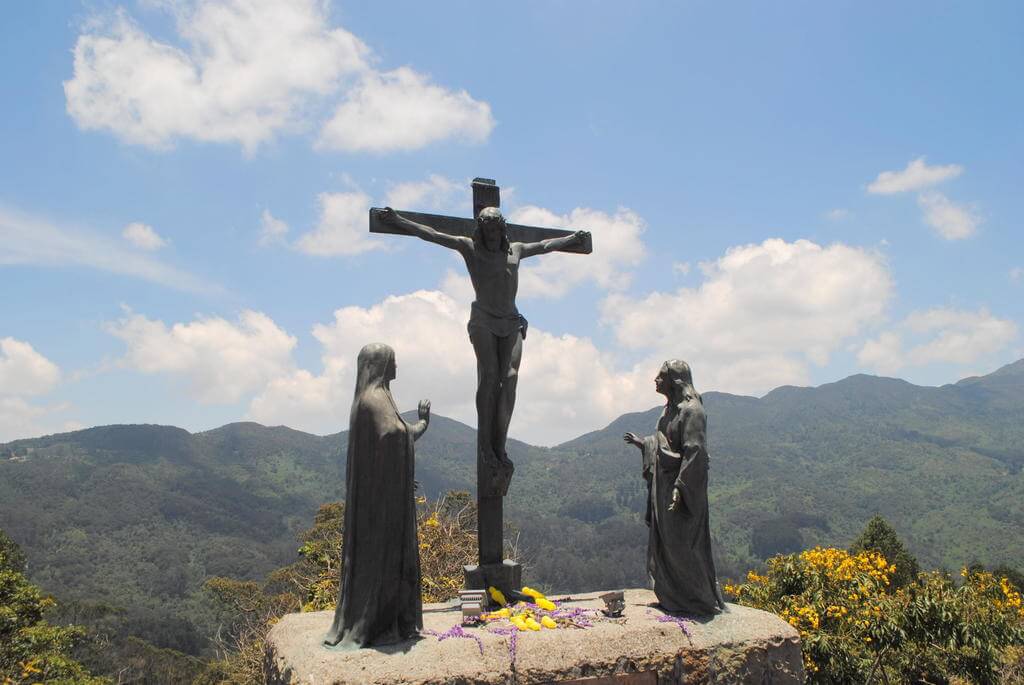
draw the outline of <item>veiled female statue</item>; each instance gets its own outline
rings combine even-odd
[[[666,397],[667,403],[653,435],[642,438],[633,433],[625,433],[625,441],[640,448],[643,455],[643,475],[648,485],[649,495],[646,519],[649,527],[647,566],[659,604],[667,611],[704,615],[716,614],[725,608],[718,585],[712,556],[707,493],[709,461],[706,443],[706,417],[701,396],[694,389],[689,365],[679,360],[669,360],[663,364],[655,380],[656,391]]]
[[[388,386],[396,376],[397,368],[393,348],[379,343],[365,346],[358,355],[355,395],[350,414],[347,455],[346,491],[340,595],[333,624],[324,640],[326,644],[362,647],[395,643],[417,635],[422,626],[422,608],[414,494],[414,441],[424,433],[429,423],[430,403],[426,399],[419,403],[419,421],[408,425],[400,415]]]

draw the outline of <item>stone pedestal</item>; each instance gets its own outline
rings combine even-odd
[[[491,633],[486,627],[464,629],[469,638],[451,637],[440,641],[437,637],[459,624],[461,613],[456,605],[427,605],[424,615],[424,634],[420,639],[385,647],[346,651],[324,647],[321,641],[333,618],[333,611],[286,615],[269,632],[266,657],[267,681],[272,685],[426,684],[455,683],[517,684],[579,681],[579,685],[635,685],[719,683],[794,684],[802,682],[802,663],[798,632],[774,614],[729,604],[728,611],[713,618],[686,620],[682,627],[654,606],[654,594],[646,590],[626,590],[626,607],[621,619],[594,619],[592,627],[516,632],[514,652],[510,647],[512,635]],[[604,603],[593,592],[564,605],[598,610]]]
[[[465,585],[466,589],[475,589],[486,590],[490,587],[496,587],[508,596],[509,590],[517,590],[522,587],[522,570],[521,565],[511,560],[506,559],[502,564],[464,565]],[[491,603],[489,594],[486,599]]]

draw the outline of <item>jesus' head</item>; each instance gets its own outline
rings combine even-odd
[[[505,218],[497,207],[486,207],[479,212],[476,221],[476,230],[474,236],[474,241],[490,251],[508,251],[509,243]]]

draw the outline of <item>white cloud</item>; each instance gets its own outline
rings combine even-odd
[[[51,391],[61,381],[61,372],[58,366],[34,349],[29,343],[9,337],[0,338],[0,442],[54,432],[62,427],[55,417],[69,408],[68,404],[41,404],[30,402],[25,398],[42,396]]]
[[[148,251],[153,251],[161,249],[167,245],[167,241],[163,238],[149,225],[136,222],[127,225],[122,232],[122,237],[137,248]]]
[[[646,256],[646,248],[641,238],[646,224],[639,215],[626,208],[619,208],[613,215],[590,208],[576,208],[568,215],[558,215],[546,209],[534,206],[524,206],[513,211],[509,218],[511,222],[535,226],[565,228],[572,230],[590,230],[593,236],[594,252],[588,255],[561,253],[550,253],[524,261],[520,271],[520,296],[524,298],[539,297],[558,298],[582,283],[591,282],[605,289],[623,289],[630,283],[630,269],[641,263]]]
[[[841,208],[835,208],[825,213],[825,218],[831,221],[841,221],[849,218],[851,214],[849,210]]]
[[[807,383],[809,364],[823,364],[837,346],[880,318],[892,291],[892,280],[880,255],[842,245],[822,247],[806,241],[773,241],[734,248],[717,261],[703,264],[704,281],[700,288],[665,294],[656,293],[638,301],[617,294],[607,299],[604,315],[626,347],[644,351],[642,362],[625,369],[587,338],[554,335],[532,326],[526,341],[512,435],[537,444],[553,444],[599,426],[622,414],[658,404],[651,379],[666,358],[683,357],[695,364],[699,388],[752,392],[765,391],[783,383]],[[357,351],[367,342],[382,341],[395,347],[399,369],[394,388],[401,409],[412,409],[419,398],[430,397],[437,412],[474,425],[475,361],[466,331],[470,293],[465,278],[452,270],[444,278],[442,291],[422,291],[388,298],[369,308],[347,307],[337,310],[332,323],[315,326],[313,334],[323,347],[321,373],[298,368],[275,379],[249,403],[249,417],[265,423],[282,423],[322,433],[346,428]]]
[[[121,320],[108,324],[108,331],[127,345],[126,354],[118,361],[121,365],[149,374],[168,374],[186,381],[192,393],[202,403],[233,403],[265,386],[267,382],[288,372],[292,369],[291,353],[297,341],[263,313],[247,310],[242,312],[236,324],[219,317],[202,318],[186,323],[177,323],[169,327],[161,321],[130,312]]]
[[[426,180],[397,183],[390,189],[385,200],[385,205],[398,209],[407,209],[415,211],[454,211],[456,207],[466,204],[469,197],[469,183],[461,183],[437,174],[431,174]]]
[[[267,209],[263,209],[261,216],[261,223],[259,241],[260,246],[265,246],[277,243],[284,243],[289,227],[285,222],[275,217]]]
[[[172,14],[175,36],[170,43],[152,36],[123,10],[91,20],[75,43],[73,77],[64,83],[67,112],[82,129],[110,131],[124,142],[166,150],[180,139],[239,144],[249,153],[280,134],[302,132],[319,124],[328,110],[337,108],[321,132],[321,145],[331,149],[385,151],[417,148],[435,141],[456,137],[478,142],[486,139],[494,125],[488,104],[475,100],[464,91],[451,91],[430,83],[427,77],[406,66],[383,74],[372,67],[372,52],[357,36],[328,22],[328,3],[322,0],[187,0],[151,4]]]
[[[981,219],[966,208],[956,205],[941,193],[930,191],[919,194],[918,203],[924,213],[924,220],[930,226],[942,237],[948,240],[958,240],[967,238],[973,235],[976,231]]]
[[[883,171],[877,177],[867,188],[868,192],[874,194],[893,194],[922,189],[959,176],[963,170],[962,166],[955,164],[940,166],[927,166],[924,156],[909,162],[906,168],[900,171]]]
[[[48,404],[44,405],[31,403],[20,397],[0,395],[0,443],[43,435],[81,429],[80,422],[61,418],[72,406],[67,403]]]
[[[1013,267],[1009,272],[1009,278],[1011,282],[1016,283],[1021,283],[1024,279],[1024,268],[1020,267]]]
[[[371,342],[384,342],[396,349],[399,380],[395,384],[396,393],[403,401],[402,408],[414,407],[419,395],[433,398],[435,410],[444,415],[465,418],[472,415],[475,371],[465,325],[468,314],[453,300],[437,292],[419,291],[408,295],[392,296],[369,308],[347,307],[336,310],[332,323],[315,325],[312,333],[322,346],[322,371],[318,376],[301,369],[276,379],[252,400],[249,413],[255,420],[266,423],[281,422],[298,427],[316,428],[325,431],[347,428],[348,409],[354,384],[354,363],[360,347]]]
[[[9,337],[0,338],[0,394],[9,395],[38,395],[47,393],[59,382],[61,373],[58,366],[36,351],[29,343]]]
[[[350,256],[378,249],[389,249],[389,243],[368,233],[368,211],[371,205],[371,197],[357,188],[349,191],[332,193],[326,192],[318,195],[320,214],[317,226],[312,230],[300,236],[293,246],[304,253],[317,256]],[[398,183],[391,186],[384,204],[402,209],[412,207],[417,210],[454,211],[459,193],[467,194],[465,185],[434,173],[424,180]],[[282,242],[288,228],[264,211],[263,236],[273,235],[276,242]],[[272,241],[261,238],[261,245]]]
[[[274,380],[250,402],[249,417],[264,423],[282,423],[322,433],[346,429],[354,382],[354,363],[359,350],[366,342],[384,342],[394,347],[399,371],[392,387],[401,410],[413,409],[419,399],[430,398],[436,412],[475,426],[476,418],[474,400],[476,384],[475,359],[466,329],[468,306],[439,291],[420,291],[388,298],[370,308],[346,307],[336,311],[332,323],[315,326],[313,334],[323,347],[321,374],[299,369]],[[657,369],[644,369],[639,383],[634,372],[614,372],[610,361],[587,339],[570,336],[554,336],[531,327],[525,345],[517,407],[510,433],[536,444],[551,444],[574,437],[627,411],[657,404],[650,381]]]
[[[145,280],[181,290],[207,294],[222,292],[221,287],[206,280],[168,265],[153,257],[141,254],[103,236],[78,228],[59,226],[42,219],[0,207],[0,264],[51,266],[81,266]]]
[[[474,143],[486,140],[495,124],[488,104],[474,99],[465,91],[453,92],[430,83],[428,78],[406,66],[386,73],[367,73],[360,84],[349,92],[348,96],[324,126],[318,143],[322,148],[352,152],[387,152],[417,149],[438,141],[454,137]]]
[[[465,268],[460,272],[453,269],[448,269],[445,274],[441,282],[440,287],[441,292],[468,308],[475,298],[475,293],[469,276],[465,274]]]
[[[672,267],[675,272],[679,274],[684,276],[689,275],[692,269],[692,266],[690,262],[673,262]]]
[[[1012,320],[995,317],[985,308],[974,311],[945,308],[934,308],[911,314],[892,330],[885,331],[875,338],[866,342],[858,353],[858,363],[882,373],[892,374],[906,367],[924,366],[932,363],[973,364],[1010,346],[1018,337],[1018,327]]]
[[[761,393],[781,384],[805,384],[809,377],[809,364],[822,366],[841,343],[862,332],[865,327],[879,321],[893,292],[893,282],[883,258],[874,252],[839,244],[824,247],[803,239],[790,243],[777,238],[731,248],[720,259],[700,264],[704,279],[699,287],[652,293],[639,299],[613,293],[603,305],[603,321],[613,327],[619,343],[628,348],[649,351],[646,366],[656,365],[666,358],[677,357],[690,361],[703,380],[699,386],[740,393]]]
[[[370,197],[359,191],[352,192],[322,193],[317,197],[320,207],[320,217],[317,227],[312,231],[302,235],[296,243],[296,247],[301,251],[315,256],[349,256],[377,249],[386,249],[386,244],[368,233],[368,212],[370,205]]]
[[[863,345],[857,355],[857,360],[860,365],[884,374],[893,374],[905,366],[902,335],[894,331],[885,331],[873,339],[867,340]]]
[[[123,11],[97,22],[77,39],[74,51],[74,77],[64,83],[68,112],[83,129],[107,129],[125,141],[162,149],[179,137],[214,142],[238,142],[250,151],[282,130],[300,125],[311,98],[333,93],[342,77],[366,70],[367,48],[355,36],[341,28],[329,28],[322,3],[306,0],[283,3],[270,0],[200,0],[171,5],[184,49],[160,41],[149,35]]]

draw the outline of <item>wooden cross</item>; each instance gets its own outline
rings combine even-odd
[[[520,583],[519,565],[503,559],[503,495],[485,490],[481,458],[478,451],[477,471],[478,481],[478,519],[479,567],[466,567],[467,587],[486,587],[492,585],[508,590],[518,590]],[[397,210],[404,217],[416,223],[428,226],[438,232],[472,239],[476,229],[476,217],[483,208],[500,206],[500,190],[493,179],[475,178],[472,183],[474,219]],[[509,242],[531,243],[573,235],[574,231],[521,225],[508,223],[506,227]],[[369,231],[375,233],[410,235],[402,226],[381,221],[378,215],[380,208],[371,208],[369,214]],[[592,253],[592,242],[589,234],[585,240],[563,248],[559,251],[587,254]]]

